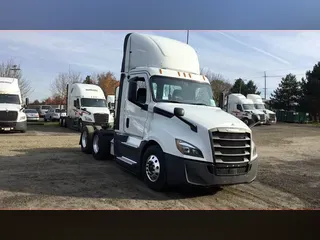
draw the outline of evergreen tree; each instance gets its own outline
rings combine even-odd
[[[271,96],[272,107],[276,109],[279,109],[290,110],[293,105],[299,102],[301,94],[300,87],[300,85],[296,78],[296,76],[292,74],[288,74],[284,79],[283,77],[278,87]]]
[[[300,100],[301,109],[306,112],[309,112],[313,117],[320,116],[320,62],[319,62],[314,66],[312,71],[307,71],[306,74],[306,79],[302,79],[301,86],[301,90],[303,94],[303,96]]]

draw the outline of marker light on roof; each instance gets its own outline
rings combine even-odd
[[[160,74],[162,74],[162,69],[159,69]]]
[[[183,73],[184,77],[186,77],[186,75],[187,74]]]
[[[179,77],[180,76],[180,72],[178,72]]]
[[[191,74],[189,72],[189,77],[192,78]]]

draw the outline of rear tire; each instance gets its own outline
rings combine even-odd
[[[107,133],[109,132],[102,130],[100,129],[102,128],[97,128],[94,133],[93,135],[92,142],[92,154],[95,159],[99,161],[104,160],[108,160],[112,158],[111,154],[110,153],[111,141],[113,137],[114,136]]]
[[[90,154],[92,151],[92,138],[94,131],[93,127],[91,126],[85,126],[81,132],[80,140],[81,150],[81,151],[87,154]]]
[[[144,180],[147,186],[153,190],[158,191],[163,191],[166,189],[167,185],[165,159],[164,154],[162,150],[159,146],[155,145],[148,147],[144,154],[143,155],[143,167],[142,171]]]

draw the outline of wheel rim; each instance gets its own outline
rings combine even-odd
[[[85,148],[87,145],[87,136],[88,138],[87,133],[85,130],[82,134],[81,141],[83,147]]]
[[[96,152],[96,155],[99,151],[99,136],[97,135],[95,135],[93,141],[93,148],[95,154]]]
[[[160,175],[160,164],[159,160],[155,155],[151,155],[147,160],[146,165],[146,174],[148,178],[151,182],[156,182],[158,179]]]

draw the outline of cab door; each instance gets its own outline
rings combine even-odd
[[[142,140],[144,136],[145,126],[147,121],[148,115],[148,105],[150,102],[150,90],[147,83],[148,78],[147,74],[136,74],[130,76],[129,82],[126,95],[127,93],[126,103],[124,107],[124,129],[123,127],[125,133],[130,136],[136,137]]]

